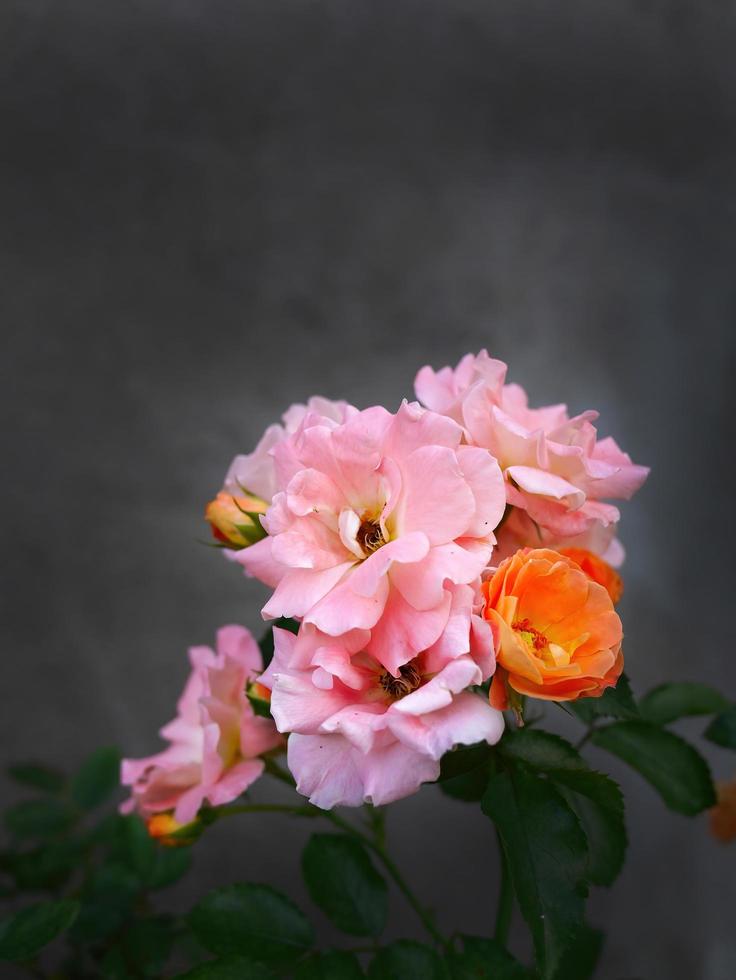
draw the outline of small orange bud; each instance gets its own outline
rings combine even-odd
[[[268,687],[256,681],[249,685],[248,690],[248,696],[252,698],[264,701],[270,703],[271,699],[271,691]]]
[[[266,533],[256,515],[265,513],[269,504],[260,498],[248,495],[234,496],[222,490],[214,499],[207,504],[205,511],[205,520],[209,523],[215,539],[228,548],[240,549],[249,546],[264,537]]]
[[[720,782],[716,784],[718,802],[709,812],[709,820],[711,833],[715,838],[723,843],[728,843],[736,839],[736,779],[725,782]]]
[[[560,548],[559,553],[574,561],[585,573],[590,579],[606,588],[612,601],[617,604],[622,596],[624,587],[622,578],[610,565],[597,555],[585,549],[579,548]]]
[[[174,847],[188,846],[199,836],[200,828],[198,819],[186,824],[179,823],[169,811],[152,815],[146,822],[147,829],[150,836],[163,846]]]

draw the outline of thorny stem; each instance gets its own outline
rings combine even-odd
[[[385,850],[385,842],[384,813],[377,808],[371,810],[371,819],[375,839],[366,835],[355,826],[341,817],[333,811],[322,810],[309,804],[299,807],[275,804],[245,804],[218,808],[219,815],[226,816],[242,813],[267,812],[279,812],[312,817],[321,816],[360,841],[376,855],[398,888],[421,921],[427,931],[440,946],[447,947],[448,943],[436,927],[430,913],[421,904],[412,891],[394,862]],[[271,758],[266,758],[266,772],[294,788],[294,781],[290,774],[284,770]]]
[[[578,741],[575,745],[575,749],[579,751],[590,739],[595,733],[597,729],[594,725],[590,725],[582,737]]]
[[[309,805],[298,807],[282,804],[236,804],[236,805],[214,808],[209,813],[211,818],[218,819],[229,816],[250,813],[283,813],[292,815],[314,817],[320,815],[320,811],[316,808]]]
[[[500,856],[500,873],[499,894],[494,933],[494,939],[506,948],[513,909],[513,888],[507,859],[500,836],[497,831]]]
[[[427,931],[438,944],[445,948],[448,944],[435,925],[431,915],[420,903],[404,879],[396,865],[390,857],[382,844],[377,843],[332,811],[325,811],[323,815],[334,824],[358,839],[366,846],[371,849],[379,859],[394,882],[416,913]]]

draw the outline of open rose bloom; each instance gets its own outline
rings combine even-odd
[[[606,501],[613,499],[629,499],[645,480],[649,469],[633,463],[612,438],[598,439],[594,423],[599,413],[589,410],[571,418],[563,404],[530,409],[527,394],[519,385],[505,383],[507,366],[482,351],[477,355],[467,354],[454,369],[447,367],[437,372],[427,366],[420,370],[414,382],[418,399],[429,408],[448,414],[464,426],[467,443],[486,448],[498,461],[504,473],[508,503],[514,508],[505,524],[500,543],[504,557],[523,546],[576,546],[599,554],[612,564],[620,564],[624,555],[615,535],[620,516],[618,508]]]
[[[280,731],[289,732],[288,761],[299,791],[320,807],[387,803],[416,791],[422,782],[438,778],[440,757],[456,745],[498,741],[504,729],[503,715],[467,688],[482,684],[493,673],[494,663],[491,629],[473,612],[474,592],[469,586],[453,586],[450,613],[442,633],[435,642],[393,673],[370,652],[370,632],[358,629],[334,638],[306,624],[297,635],[274,628],[275,655],[261,682],[272,687],[271,711]]]
[[[262,774],[264,763],[260,756],[282,743],[272,721],[255,715],[246,695],[246,686],[262,669],[261,653],[249,631],[241,626],[224,626],[217,632],[217,652],[207,647],[195,647],[189,650],[191,672],[177,706],[177,717],[161,729],[161,736],[170,743],[166,749],[148,758],[122,761],[122,783],[131,788],[131,796],[122,808],[123,812],[137,811],[148,818],[158,813],[173,811],[173,819],[181,825],[191,822],[205,801],[214,807],[234,800]]]

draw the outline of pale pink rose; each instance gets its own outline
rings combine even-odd
[[[334,637],[355,629],[371,630],[367,651],[392,673],[438,640],[450,615],[451,595],[446,585],[474,583],[488,563],[495,541],[493,532],[506,507],[503,479],[497,463],[486,451],[461,444],[462,429],[455,421],[406,402],[395,415],[378,406],[357,413],[340,425],[328,424],[314,416],[306,416],[297,432],[273,449],[278,490],[262,522],[269,536],[234,556],[248,572],[276,589],[262,611],[265,618],[283,616],[299,618]]]
[[[325,634],[310,625],[302,625],[298,636],[275,627],[275,657],[260,682],[272,688],[271,710],[279,731],[288,732],[288,764],[297,782],[297,790],[325,810],[338,805],[357,806],[367,801],[379,806],[414,793],[423,782],[437,780],[442,755],[458,744],[496,743],[504,730],[503,714],[490,706],[486,697],[466,690],[485,681],[495,668],[491,630],[472,610],[476,592],[468,586],[452,586],[451,614],[439,639],[402,668],[395,678],[369,651],[370,631],[356,629],[336,638]]]
[[[521,544],[535,546],[574,542],[575,546],[587,547],[587,537],[605,551],[612,544],[619,517],[618,509],[604,500],[630,497],[642,485],[650,470],[633,463],[611,438],[599,439],[593,423],[598,413],[589,410],[571,419],[564,404],[530,409],[525,391],[518,385],[505,383],[506,365],[489,357],[485,350],[476,355],[466,355],[454,370],[448,367],[436,372],[427,365],[418,372],[415,383],[417,397],[431,410],[443,412],[463,425],[467,443],[488,449],[498,461],[504,473],[508,504],[525,511],[535,532]]]
[[[269,426],[251,454],[235,456],[226,474],[223,489],[227,494],[237,497],[244,492],[252,494],[270,503],[277,489],[274,463],[272,452],[277,445],[298,429],[307,415],[322,419],[324,424],[341,423],[356,413],[357,409],[345,401],[334,401],[318,396],[312,396],[306,404],[293,404],[282,416],[282,423]]]
[[[177,717],[161,729],[160,733],[171,745],[149,758],[122,760],[121,775],[122,784],[131,787],[132,795],[121,807],[122,812],[138,811],[145,819],[158,812],[174,810],[174,819],[180,824],[191,822],[205,801],[214,806],[225,804],[239,796],[263,772],[264,764],[258,756],[283,742],[270,718],[256,717],[245,693],[246,685],[263,669],[260,649],[248,629],[231,624],[217,631],[217,653],[207,647],[191,647],[189,655],[192,670],[177,706]]]

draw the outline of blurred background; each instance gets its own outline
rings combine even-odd
[[[536,404],[567,400],[572,411],[600,408],[600,429],[653,469],[649,483],[624,511],[626,663],[638,693],[664,679],[700,679],[736,694],[732,625],[733,492],[735,321],[736,6],[717,0],[541,3],[530,0],[373,0],[107,0],[5,0],[0,7],[0,266],[2,273],[3,554],[1,762],[37,757],[72,766],[97,744],[117,743],[129,755],[149,754],[184,682],[187,646],[209,642],[218,624],[241,621],[259,631],[264,592],[209,547],[202,512],[235,452],[246,451],[289,404],[314,393],[397,407],[422,363],[442,366],[484,346],[505,361]],[[615,888],[593,894],[591,919],[609,930],[600,980],[726,980],[736,975],[736,852],[709,839],[706,821],[673,816],[639,778],[592,750],[590,757],[622,780],[627,796],[631,855]],[[483,932],[493,920],[497,869],[492,831],[483,815],[428,788],[390,809],[389,830],[402,861],[447,931]],[[305,902],[297,864],[305,832],[286,818],[251,819],[217,826],[198,847],[190,893],[233,880],[268,880]],[[411,915],[396,898],[390,935],[419,936]],[[714,775],[732,777],[735,764],[713,752]]]

